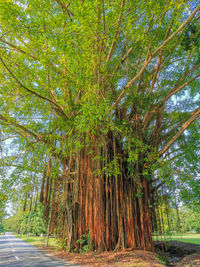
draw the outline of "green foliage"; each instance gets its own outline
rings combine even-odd
[[[181,44],[184,48],[186,51],[190,51],[195,48],[196,49],[198,49],[200,44],[199,42],[200,36],[200,31],[198,25],[194,24],[189,24],[191,25],[188,25],[187,29],[184,34],[183,37]]]
[[[4,226],[2,225],[0,225],[0,233],[4,232]]]
[[[15,232],[25,234],[29,233],[28,232],[28,231],[36,236],[38,236],[43,233],[46,233],[47,229],[44,223],[43,219],[43,215],[42,206],[40,205],[38,205],[37,210],[34,212],[18,212],[14,215],[4,220],[4,227],[6,231]]]
[[[6,232],[19,232],[21,227],[21,221],[23,217],[23,213],[21,212],[20,212],[4,220],[3,225]]]
[[[56,243],[57,243],[57,245],[56,250],[60,250],[61,249],[65,251],[68,251],[69,249],[67,246],[67,242],[68,238],[61,238],[63,239],[58,239]]]
[[[121,172],[120,173],[119,157],[116,156],[113,160],[108,163],[102,170],[102,173],[105,173],[106,177],[109,177],[113,176],[117,177]]]
[[[47,229],[43,219],[43,212],[42,208],[37,208],[37,211],[36,212],[32,212],[31,217],[31,227],[30,229],[31,233],[37,236],[41,235],[42,233],[46,233]]]
[[[82,237],[75,242],[78,244],[80,244],[80,252],[83,253],[88,253],[90,251],[89,240],[90,240],[89,231],[88,234],[80,236]]]
[[[187,207],[189,208],[181,209],[180,212],[180,219],[182,223],[181,224],[181,232],[185,233],[188,232],[193,232],[200,233],[200,213],[199,206],[196,210],[194,207]]]

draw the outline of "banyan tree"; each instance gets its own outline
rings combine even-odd
[[[43,160],[35,164],[43,164],[43,173],[40,183],[41,187],[39,199],[44,206],[44,218],[50,231],[62,239],[69,250],[80,249],[84,242],[76,242],[84,238],[90,248],[100,251],[139,247],[137,248],[152,249],[152,232],[157,230],[156,214],[157,204],[157,190],[162,182],[155,172],[172,157],[178,157],[180,153],[184,154],[183,142],[195,131],[200,113],[198,92],[199,78],[199,33],[198,22],[200,6],[194,1],[142,1],[116,0],[112,1],[102,0],[69,1],[61,0],[13,0],[0,2],[0,78],[1,84],[0,99],[1,103],[0,114],[1,127],[4,134],[14,133],[14,140],[19,139],[27,149],[34,147],[34,153],[42,153]]]

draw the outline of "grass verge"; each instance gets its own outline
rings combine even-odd
[[[181,234],[175,234],[167,235],[160,237],[162,236],[155,236],[154,235],[153,240],[157,241],[155,240],[164,240],[169,241],[174,240],[176,241],[190,243],[200,245],[200,234],[190,233],[183,234],[179,233]]]
[[[40,237],[40,236],[38,237],[30,235],[27,239],[27,236],[25,235],[20,235],[16,234],[16,236],[26,242],[30,243],[35,246],[40,247],[44,247],[46,244],[46,237]],[[48,241],[48,246],[54,248],[58,247],[57,246],[57,242],[55,238],[50,237]]]

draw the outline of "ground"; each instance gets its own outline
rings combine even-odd
[[[168,266],[181,266],[185,267],[200,266],[200,245],[172,240],[170,241],[165,242],[164,246],[165,252],[165,257],[168,264]],[[160,248],[161,248],[161,242],[157,241],[156,243],[155,241],[155,247]]]
[[[75,253],[70,253],[62,251],[56,251],[54,245],[56,244],[54,238],[50,239],[50,247],[46,248],[44,245],[45,243],[45,239],[37,238],[33,237],[28,239],[24,238],[23,239],[47,251],[57,257],[62,258],[68,262],[77,263],[82,266],[101,267],[143,267],[166,266],[174,266],[187,267],[200,266],[200,235],[196,234],[192,234],[188,235],[182,235],[180,240],[176,235],[176,241],[171,240],[163,243],[165,247],[165,253],[162,252],[162,248],[160,240],[155,241],[155,249],[157,253],[150,252],[137,249],[128,249],[123,251],[117,252],[87,253],[83,254]]]
[[[54,256],[60,257],[69,262],[77,263],[84,266],[105,267],[113,266],[114,267],[147,267],[166,266],[160,262],[157,257],[154,253],[146,251],[133,249],[134,250],[126,250],[118,252],[113,252],[91,253],[80,254],[76,253],[69,253],[61,251],[60,251],[55,252],[54,250],[48,249]]]
[[[200,254],[195,254],[197,255],[190,255],[186,257],[183,258],[179,264],[179,266],[187,267],[200,266]]]
[[[172,266],[187,267],[200,266],[200,245],[188,243],[177,241],[170,241],[166,243],[167,251],[163,254],[161,250],[156,249],[157,253],[150,252],[137,249],[128,249],[123,251],[117,252],[88,253],[82,254],[74,253],[70,253],[62,251],[57,251],[53,248],[48,248],[48,252],[51,252],[55,256],[63,259],[69,262],[77,263],[83,266],[98,267],[111,267],[109,266],[118,267],[143,267],[166,266]],[[46,249],[44,246],[40,249]]]

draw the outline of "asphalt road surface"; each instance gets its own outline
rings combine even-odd
[[[0,236],[0,267],[21,267],[25,266],[34,267],[48,267],[60,267],[64,266],[73,267],[77,267],[80,265],[74,265],[61,260],[59,260],[51,256],[46,255],[46,254],[30,244],[18,238],[10,233],[6,233],[5,235]]]

